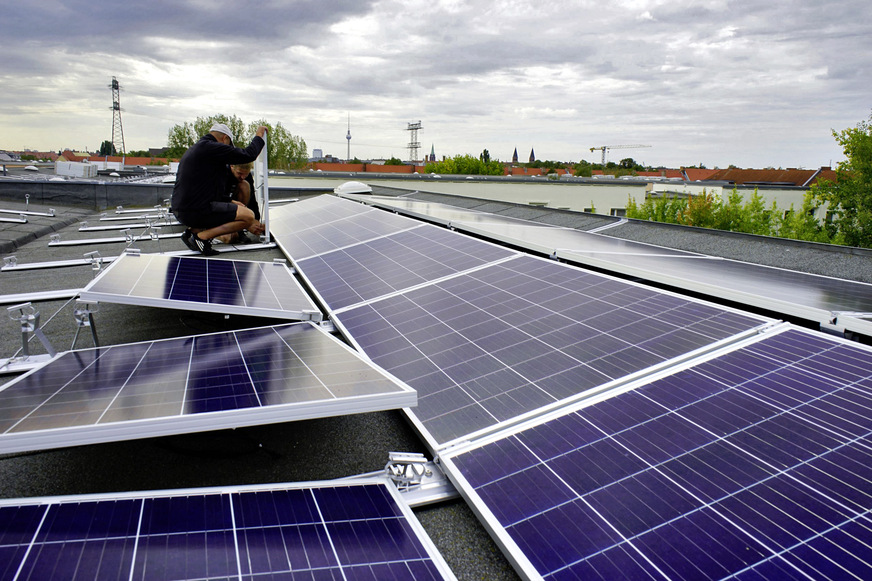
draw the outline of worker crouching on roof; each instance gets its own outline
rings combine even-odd
[[[186,246],[206,256],[218,254],[211,244],[212,238],[245,230],[257,235],[264,233],[264,227],[249,208],[237,203],[224,201],[228,164],[240,164],[255,161],[265,145],[264,136],[267,130],[265,126],[258,127],[255,136],[246,149],[234,147],[229,128],[224,124],[219,123],[212,126],[209,132],[184,153],[180,161],[172,197],[171,209],[178,220],[187,227],[181,237]]]

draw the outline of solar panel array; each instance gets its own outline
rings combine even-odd
[[[141,255],[123,255],[116,260],[80,293],[81,299],[150,306],[155,306],[301,320],[320,320],[321,316],[315,305],[296,280],[288,267],[281,263],[223,260],[153,254]]]
[[[872,314],[872,284],[776,268],[733,260],[723,259],[567,228],[413,199],[369,196],[352,196],[366,203],[449,225],[454,229],[538,252],[564,260],[663,284],[772,311],[787,317],[797,317],[827,325],[836,313],[855,312]],[[863,327],[854,325],[854,320],[847,318],[845,328],[863,334]]]
[[[420,226],[419,222],[410,219],[376,210],[362,205],[341,200],[332,196],[321,196],[302,202],[270,209],[272,227],[277,234],[276,241],[285,254],[298,260],[403,230]]]
[[[442,455],[444,467],[460,484],[528,576],[552,579],[621,578],[715,579],[872,578],[872,374],[872,351],[863,346],[786,326],[718,356],[595,403],[539,421],[515,433]]]
[[[296,262],[297,266],[331,310],[335,310],[407,289],[515,255],[512,251],[487,243],[467,238],[431,225],[422,225],[413,229],[398,232]]]
[[[387,579],[454,579],[411,513],[383,481],[358,484],[346,483],[310,486],[280,486],[128,494],[15,501],[0,501],[0,579],[195,579],[199,580],[314,579],[382,580]]]
[[[208,430],[412,406],[417,402],[414,391],[384,375],[340,342],[310,323],[302,323],[65,352],[47,364],[5,385],[0,392],[0,453]]]
[[[359,243],[303,259],[291,255],[297,269],[332,313],[333,321],[365,355],[419,392],[418,407],[408,411],[434,449],[583,394],[751,331],[769,323],[768,319],[714,306],[513,251],[434,226],[426,225],[378,237],[362,234]],[[329,203],[318,200],[310,213],[307,201],[278,209],[288,223],[295,212],[309,215],[326,207],[341,217],[321,225],[311,224],[303,234],[315,235],[322,228],[331,229],[351,218],[340,207],[355,209],[373,218],[393,215],[335,197]],[[284,249],[283,233],[276,228],[276,240]]]

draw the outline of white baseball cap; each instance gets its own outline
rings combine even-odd
[[[231,138],[231,145],[232,143],[232,134],[230,130],[226,124],[220,123],[216,123],[210,128],[210,132],[216,131],[224,134]]]

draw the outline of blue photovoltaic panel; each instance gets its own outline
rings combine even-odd
[[[348,205],[350,214],[333,220],[314,221],[303,229],[293,229],[292,223],[282,222],[273,227],[275,240],[285,254],[295,261],[367,241],[386,235],[420,226],[420,222],[388,212],[371,208],[356,203],[336,199],[341,204]],[[290,206],[283,207],[270,212],[282,212],[282,215],[294,216],[306,202],[301,202]]]
[[[319,256],[296,262],[298,268],[331,310],[335,310],[402,290],[510,257],[517,253],[495,245],[480,241],[432,225],[422,225],[414,229],[401,232]]]
[[[704,362],[596,403],[443,459],[449,474],[455,475],[512,552],[519,551],[538,575],[550,579],[623,578],[714,579],[872,579],[872,351],[863,346],[789,327]]]
[[[416,400],[414,391],[388,378],[335,339],[309,323],[304,323],[67,352],[0,389],[0,453],[208,430],[412,406]]]
[[[450,579],[454,578],[411,513],[385,483],[371,481],[358,484],[283,485],[154,493],[127,493],[115,496],[91,496],[0,501],[0,579],[135,579],[139,580],[194,579],[203,581],[277,579]]]
[[[707,304],[549,261],[523,256],[335,314],[334,319],[371,360],[418,391],[418,407],[410,411],[438,446],[638,372],[767,324],[767,319]]]
[[[322,195],[289,204],[281,205],[270,208],[270,222],[273,223],[286,233],[302,231],[359,214],[369,209],[358,204],[352,203],[332,195]]]
[[[81,293],[81,299],[151,306],[159,306],[297,319],[320,319],[320,314],[285,264],[149,254],[145,255],[122,255],[86,288]]]

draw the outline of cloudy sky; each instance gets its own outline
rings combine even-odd
[[[171,126],[213,114],[235,115],[247,123],[260,119],[279,122],[313,148],[345,158],[347,122],[351,117],[351,157],[409,159],[407,123],[421,121],[421,156],[433,146],[438,157],[489,151],[493,159],[510,160],[515,147],[524,162],[533,148],[538,160],[599,161],[601,154],[590,147],[645,144],[651,147],[609,151],[612,162],[628,157],[652,166],[820,167],[844,159],[830,131],[852,127],[872,114],[872,3],[867,0],[619,0],[607,1],[451,0],[184,0],[110,3],[91,0],[41,0],[4,6],[0,24],[0,149],[95,149],[112,136],[111,77],[119,79],[125,144],[128,150],[165,146]]]

